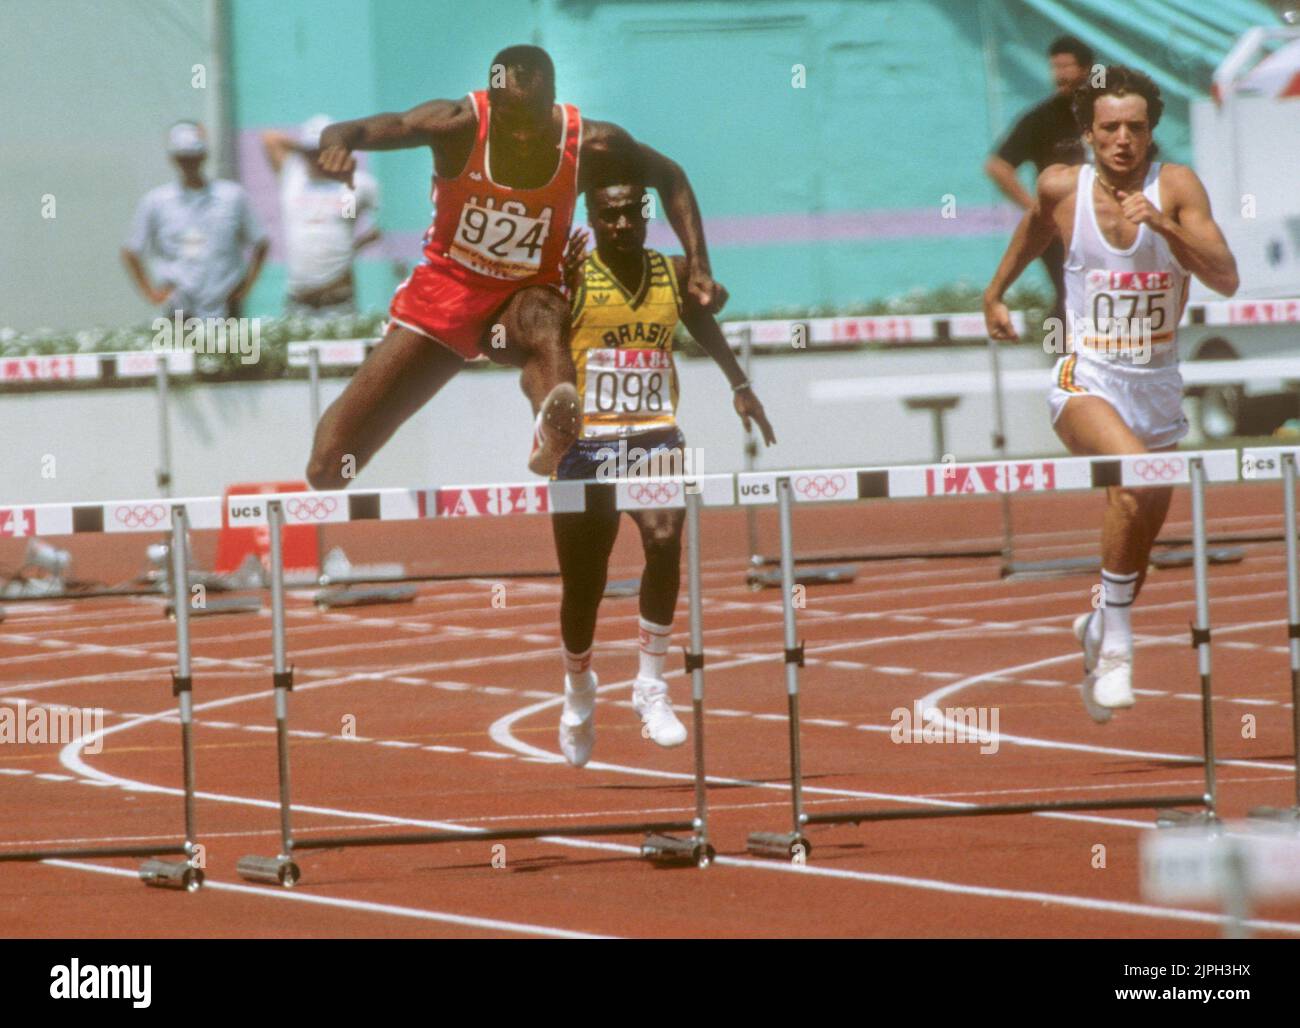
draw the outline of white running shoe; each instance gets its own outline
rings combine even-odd
[[[563,382],[554,387],[543,401],[535,423],[533,445],[528,466],[533,473],[548,476],[555,474],[561,459],[577,438],[581,428],[582,404],[574,384]]]
[[[1098,703],[1095,694],[1096,677],[1095,672],[1100,650],[1100,639],[1094,644],[1089,636],[1088,630],[1091,619],[1098,615],[1095,610],[1078,616],[1073,623],[1073,632],[1083,648],[1084,675],[1080,685],[1081,693],[1086,712],[1096,723],[1103,724],[1111,719],[1113,711]]]
[[[1093,692],[1096,702],[1103,707],[1112,709],[1132,707],[1135,703],[1135,698],[1132,688],[1132,674],[1133,660],[1131,654],[1120,654],[1114,655],[1102,653],[1097,663]]]
[[[645,734],[660,746],[673,747],[681,744],[687,739],[687,731],[672,709],[668,696],[668,686],[663,680],[637,677],[633,686],[633,703],[646,729]]]
[[[571,687],[571,678],[566,673],[564,700],[559,729],[559,742],[562,753],[570,764],[576,767],[582,767],[589,761],[594,744],[594,711],[597,688],[596,676],[592,673],[590,689],[576,690]]]

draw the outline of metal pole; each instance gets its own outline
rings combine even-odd
[[[998,341],[989,336],[988,347],[993,390],[994,424],[992,443],[998,459],[1005,461],[1007,457],[1005,430],[1005,413]],[[1000,496],[1003,532],[1001,576],[1005,577],[1011,573],[1014,562],[1014,545],[1009,492],[1003,491]]]
[[[799,709],[799,668],[804,659],[797,643],[797,628],[793,602],[794,568],[791,515],[791,486],[788,478],[780,478],[777,483],[779,515],[781,573],[782,577],[785,663],[788,700],[792,809],[792,833],[801,837],[805,819],[802,800],[802,781]]]
[[[159,420],[159,455],[160,465],[156,472],[156,481],[162,497],[171,496],[171,455],[169,413],[169,388],[168,361],[167,354],[157,354],[156,369],[156,378]]]
[[[942,463],[944,457],[947,452],[944,429],[944,412],[937,406],[931,408],[933,435],[935,443],[935,463]]]
[[[284,575],[282,548],[283,511],[281,501],[273,500],[268,503],[268,520],[270,536],[270,576],[272,615],[273,673],[276,725],[281,834],[281,857],[287,859],[292,853],[288,735],[288,692],[291,687],[291,673],[286,663]]]
[[[310,343],[308,352],[309,358],[310,410],[311,426],[313,433],[320,420],[320,359],[318,347],[314,343]]]
[[[187,852],[192,852],[195,839],[195,820],[194,801],[195,779],[192,732],[191,651],[189,616],[189,598],[186,543],[187,531],[187,517],[185,507],[179,504],[172,506],[172,535],[171,539],[172,595],[177,632],[177,670],[172,687],[178,698],[182,738],[185,834]]]
[[[318,344],[309,341],[308,345],[309,391],[309,399],[311,430],[313,437],[321,415],[320,374],[320,357]],[[317,578],[324,575],[325,551],[324,526],[318,524],[315,528]]]
[[[704,722],[703,713],[704,691],[700,538],[700,513],[701,497],[698,490],[687,489],[686,498],[686,526],[688,561],[689,640],[692,658],[691,663],[694,740],[696,817],[695,839],[698,847],[708,847],[708,831],[704,747]]]
[[[751,567],[762,567],[763,559],[759,547],[757,519],[757,510],[752,506],[747,506],[746,511],[748,549]],[[746,327],[741,334],[741,362],[746,380],[752,381],[752,328]],[[744,467],[747,472],[754,470],[758,451],[757,437],[752,427],[745,429],[744,458]]]
[[[1297,573],[1297,561],[1296,467],[1294,453],[1285,453],[1281,462],[1284,486],[1284,498],[1287,584],[1288,598],[1288,625],[1293,714],[1293,752],[1296,758],[1296,780],[1295,785],[1296,807],[1300,812],[1300,578]]]
[[[1194,640],[1196,644],[1202,697],[1202,715],[1206,789],[1205,804],[1212,819],[1216,813],[1216,774],[1214,750],[1209,621],[1205,497],[1205,472],[1202,458],[1195,457],[1190,460],[1196,619],[1194,630]]]

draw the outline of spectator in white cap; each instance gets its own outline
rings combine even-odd
[[[121,255],[132,278],[144,296],[170,318],[178,311],[183,318],[240,317],[243,300],[257,279],[270,244],[254,218],[247,194],[238,183],[221,179],[207,180],[202,170],[207,154],[206,136],[201,124],[182,120],[170,127],[166,147],[179,172],[179,181],[154,188],[139,203]]]
[[[302,124],[296,135],[267,130],[262,137],[267,158],[280,179],[280,205],[287,270],[286,313],[325,316],[355,312],[354,260],[360,250],[381,238],[374,221],[378,206],[378,187],[372,176],[358,170],[354,177],[354,189],[321,173],[318,163],[321,133],[331,119],[319,114]]]

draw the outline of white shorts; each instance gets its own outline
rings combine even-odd
[[[1189,424],[1182,408],[1183,382],[1177,364],[1158,368],[1125,366],[1113,368],[1094,360],[1079,360],[1077,354],[1068,354],[1058,360],[1053,370],[1053,386],[1048,400],[1054,425],[1071,396],[1095,395],[1109,402],[1125,423],[1148,449],[1158,449],[1172,445],[1188,434]]]

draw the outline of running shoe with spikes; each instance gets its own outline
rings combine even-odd
[[[663,680],[638,677],[633,684],[633,705],[641,717],[644,726],[643,733],[659,745],[665,747],[675,747],[686,741],[687,731],[673,710],[669,701],[667,684]]]
[[[1091,619],[1098,616],[1098,611],[1094,610],[1077,617],[1073,624],[1073,632],[1083,649],[1084,676],[1080,686],[1084,707],[1089,716],[1097,723],[1104,724],[1112,718],[1112,711],[1098,703],[1095,694],[1096,677],[1095,672],[1098,660],[1101,642],[1100,637],[1095,641],[1088,635]]]
[[[581,403],[575,386],[570,383],[562,382],[553,388],[542,403],[534,428],[533,447],[528,464],[530,471],[538,475],[551,476],[555,473],[564,454],[572,445],[579,435],[581,418]]]
[[[562,753],[568,762],[575,767],[582,767],[589,761],[594,744],[594,713],[598,680],[594,674],[590,675],[590,687],[583,689],[573,689],[571,676],[566,674],[564,700],[559,727],[559,742]]]
[[[1133,662],[1132,653],[1109,654],[1102,651],[1097,664],[1093,692],[1096,702],[1102,706],[1111,710],[1131,707],[1136,703],[1132,687],[1132,674]]]

